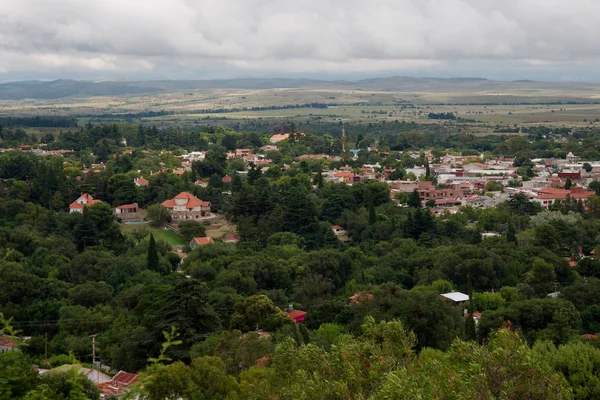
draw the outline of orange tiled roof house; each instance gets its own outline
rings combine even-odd
[[[171,211],[174,222],[179,222],[187,220],[197,220],[211,216],[211,203],[206,201],[201,200],[189,192],[182,192],[173,198],[162,202],[163,206]]]
[[[69,209],[70,213],[77,212],[83,212],[84,206],[90,206],[94,204],[100,203],[103,201],[95,199],[90,195],[86,193],[81,193],[80,197],[76,200],[70,204]]]

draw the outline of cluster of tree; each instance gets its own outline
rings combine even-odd
[[[2,127],[47,127],[70,128],[77,127],[78,123],[77,118],[72,117],[54,116],[43,116],[21,117],[10,117],[0,117],[0,132]]]
[[[430,119],[439,119],[450,120],[454,120],[458,117],[452,112],[448,112],[436,113],[431,112],[426,116]]]
[[[61,140],[109,142],[108,151],[78,152],[66,159],[11,151],[0,155],[0,311],[22,335],[31,337],[18,354],[0,355],[0,388],[14,398],[59,398],[72,391],[87,391],[72,374],[50,382],[27,372],[33,363],[49,367],[91,359],[91,334],[97,334],[98,357],[113,368],[149,373],[141,395],[150,398],[301,398],[386,398],[473,397],[472,389],[491,398],[503,396],[520,398],[597,398],[598,355],[597,342],[581,343],[581,335],[600,333],[600,260],[590,253],[600,244],[600,197],[591,196],[585,208],[572,201],[553,205],[549,212],[520,194],[491,209],[462,208],[459,212],[436,219],[415,193],[406,195],[404,208],[391,201],[387,184],[371,180],[350,185],[326,183],[322,173],[323,163],[334,166],[380,162],[383,167],[396,168],[398,175],[415,163],[427,164],[422,153],[416,160],[409,153],[361,151],[356,161],[293,160],[296,156],[338,143],[333,136],[297,135],[268,156],[273,163],[264,171],[239,159],[226,160],[226,150],[245,144],[256,151],[267,139],[258,133],[239,133],[223,128],[194,135],[206,141],[206,157],[180,176],[167,172],[149,176],[149,172],[182,165],[173,153],[141,152],[121,155],[122,139],[164,142],[166,133],[153,128],[113,124],[83,127],[79,132],[64,133]],[[235,246],[219,242],[189,251],[184,262],[163,242],[143,230],[124,236],[110,205],[137,202],[158,218],[169,218],[159,203],[183,191],[193,192],[235,224],[241,241]],[[66,206],[84,191],[103,201],[76,213],[68,213]],[[439,296],[453,289],[472,294],[472,303],[456,307]],[[395,135],[395,145],[411,147],[426,135],[406,132]],[[295,325],[284,311],[290,304],[307,312],[305,325]],[[188,239],[205,231],[199,224],[181,224],[181,233]],[[495,143],[511,149],[524,146],[520,136]],[[357,135],[347,138],[364,150],[374,139]],[[102,172],[83,174],[83,168],[105,159]],[[149,185],[137,188],[133,182],[138,170],[148,177]],[[340,241],[330,226],[343,225],[348,240]],[[481,240],[481,232],[496,231],[502,236]],[[475,311],[484,312],[476,327],[469,315]],[[171,332],[170,346],[163,347],[164,332]],[[206,188],[193,184],[198,178],[209,181]],[[531,163],[525,155],[517,161],[525,168]],[[579,262],[575,268],[569,267],[569,258]],[[232,178],[229,184],[220,179],[227,174]],[[147,365],[148,354],[158,362]],[[497,331],[510,322],[510,329]]]

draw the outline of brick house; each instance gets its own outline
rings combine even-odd
[[[198,220],[205,217],[209,217],[211,214],[211,203],[206,201],[201,200],[189,192],[182,192],[173,198],[162,202],[163,206],[171,211],[173,220],[177,222],[188,220]]]

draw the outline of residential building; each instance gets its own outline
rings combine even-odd
[[[540,203],[544,209],[548,209],[555,201],[564,202],[568,198],[578,201],[581,200],[586,203],[589,196],[595,195],[595,191],[584,191],[583,187],[579,186],[571,187],[571,190],[553,188],[551,187],[540,189],[537,194],[531,200]]]
[[[167,200],[162,203],[163,206],[171,211],[173,220],[176,222],[187,220],[197,220],[202,218],[211,216],[211,203],[206,201],[201,200],[189,192],[182,192],[175,197],[175,198]]]
[[[138,203],[134,203],[130,204],[126,204],[118,206],[114,209],[116,215],[117,214],[124,214],[137,213],[141,211],[143,211],[139,208]]]
[[[95,199],[90,195],[86,193],[82,193],[78,199],[71,203],[69,207],[70,213],[77,212],[83,212],[84,207],[93,205],[94,204],[100,203],[103,201]]]
[[[281,141],[286,140],[289,138],[289,134],[276,134],[272,136],[271,135],[270,142],[273,143],[277,143]]]
[[[469,296],[466,294],[460,292],[450,291],[452,292],[445,293],[440,295],[441,297],[450,301],[456,305],[458,305],[466,302],[469,301]]]
[[[239,238],[235,235],[233,233],[229,233],[223,240],[224,243],[235,244],[236,244],[239,242]]]
[[[302,325],[305,321],[305,317],[307,314],[307,312],[301,310],[297,310],[289,309],[287,312],[288,314],[294,321],[297,324],[301,323]]]
[[[342,236],[346,234],[346,230],[341,226],[337,225],[334,225],[331,227],[335,235],[336,234],[338,236]]]
[[[135,185],[139,187],[142,186],[146,186],[150,183],[145,178],[141,177],[137,178],[135,178],[134,181]]]
[[[11,340],[0,340],[0,354],[2,354],[11,351],[18,350],[18,347],[16,343]]]
[[[110,381],[96,384],[96,387],[100,390],[101,394],[101,399],[119,399],[128,390],[130,386],[134,384],[139,380],[139,374],[130,373],[123,371],[119,371]]]
[[[194,249],[195,248],[199,246],[202,246],[215,243],[213,239],[210,237],[196,237],[191,240],[189,244],[190,248]]]

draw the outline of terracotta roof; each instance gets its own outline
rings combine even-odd
[[[142,177],[141,177],[134,180],[138,183],[136,184],[143,185],[148,185],[149,181]]]
[[[288,138],[289,138],[289,134],[276,134],[270,137],[271,140],[284,140]]]
[[[191,209],[198,206],[205,207],[210,207],[212,203],[203,201],[198,198],[192,194],[188,192],[181,192],[173,199],[166,200],[161,203],[164,207],[172,209],[175,205],[175,200],[180,199],[187,199],[187,203],[185,204],[186,208]]]
[[[12,348],[16,348],[17,346],[13,341],[9,340],[0,340],[0,346],[10,347]]]
[[[192,240],[194,241],[199,245],[205,245],[214,243],[214,240],[210,237],[197,237]]]
[[[599,337],[595,334],[591,334],[587,333],[589,334],[583,334],[582,337],[589,339],[596,339]]]
[[[128,386],[134,383],[139,379],[139,375],[138,374],[130,373],[124,371],[120,371],[112,378],[111,382],[119,385]]]
[[[232,180],[232,178],[226,175],[227,176],[225,176],[222,178],[222,182],[226,183],[230,183]]]
[[[304,317],[307,313],[307,312],[299,310],[290,310],[292,311],[288,311],[288,315],[293,319],[295,320],[299,318]]]
[[[138,203],[135,203],[131,204],[126,204],[115,207],[118,209],[134,209],[138,208]]]
[[[82,197],[85,202],[85,204],[81,204],[77,202],[78,199],[71,203],[69,207],[72,209],[83,209],[85,205],[86,206],[90,206],[94,204],[100,203],[103,201],[95,199],[90,195],[86,193],[82,193],[80,197],[81,199]]]
[[[239,238],[234,235],[233,233],[229,233],[223,240],[225,242],[235,242],[235,243],[239,242]]]
[[[122,389],[115,386],[109,381],[109,382],[100,383],[96,384],[96,386],[103,396],[106,398],[116,397],[122,394]]]

